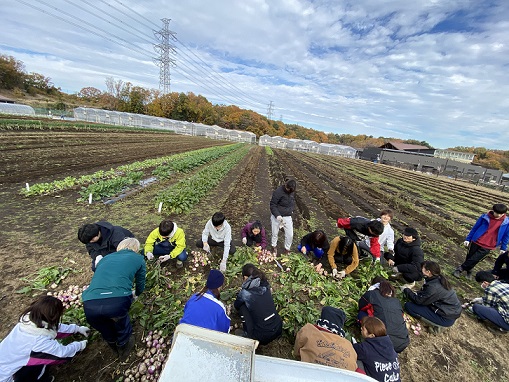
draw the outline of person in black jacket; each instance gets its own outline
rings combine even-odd
[[[120,226],[115,226],[106,221],[101,221],[91,224],[86,224],[80,227],[78,231],[78,237],[79,241],[86,245],[86,248],[92,260],[92,271],[95,271],[97,263],[106,255],[116,252],[119,243],[126,238],[134,238],[134,235],[128,230]]]
[[[461,304],[455,292],[451,287],[447,279],[441,273],[440,267],[436,262],[428,261],[422,262],[422,272],[425,279],[425,283],[420,291],[415,292],[408,288],[403,290],[404,295],[411,301],[405,304],[405,309],[412,317],[421,318],[434,326],[443,327],[449,327],[453,325],[456,320],[461,314],[462,309]]]
[[[384,227],[382,222],[378,220],[372,220],[360,216],[347,218],[338,218],[336,227],[345,229],[345,234],[355,242],[359,250],[359,258],[370,258],[374,261],[380,261],[380,246],[378,238],[384,231]],[[369,239],[369,245],[365,242]]]
[[[408,226],[403,233],[403,237],[397,240],[394,249],[394,254],[387,252],[384,255],[388,262],[389,266],[393,267],[394,274],[390,277],[397,280],[400,276],[404,278],[408,284],[405,284],[403,289],[407,287],[411,288],[415,285],[415,281],[422,281],[421,265],[424,260],[424,254],[421,248],[421,242],[417,230]]]
[[[244,280],[242,288],[238,294],[234,304],[235,309],[240,313],[243,324],[243,332],[237,333],[249,338],[258,340],[264,346],[282,335],[282,320],[277,311],[271,293],[270,286],[266,278],[265,274],[253,265],[248,263],[243,266],[242,273]]]
[[[286,252],[289,252],[293,241],[293,226],[292,215],[295,203],[296,180],[291,179],[286,180],[285,184],[277,188],[273,193],[270,201],[271,221],[271,229],[272,231],[271,244],[273,248],[273,252],[277,252],[277,248],[278,234],[280,229],[284,229],[285,237],[284,247]]]
[[[396,352],[400,354],[409,344],[410,340],[403,314],[403,309],[400,302],[395,296],[395,290],[391,283],[381,276],[378,276],[373,279],[371,287],[360,298],[358,304],[359,308],[358,319],[360,321],[365,317],[370,316],[379,318],[383,322]]]
[[[316,230],[307,234],[301,239],[300,243],[297,248],[299,251],[305,255],[309,254],[314,255],[315,258],[320,259],[329,251],[330,246],[326,235],[324,231],[320,230]]]

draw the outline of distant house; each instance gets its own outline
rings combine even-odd
[[[435,149],[427,147],[427,146],[418,145],[396,142],[387,142],[387,143],[381,146],[380,147],[380,148],[385,149],[402,151],[429,154],[433,155],[435,151]]]
[[[13,100],[8,98],[1,95],[0,96],[0,103],[6,103],[13,104],[16,102]]]
[[[471,153],[460,152],[454,151],[437,149],[435,152],[434,156],[438,158],[450,159],[453,160],[464,163],[470,163],[474,160],[475,154]]]

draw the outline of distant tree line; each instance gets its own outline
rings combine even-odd
[[[44,95],[51,99],[54,107],[63,110],[78,106],[82,106],[162,117],[183,121],[187,121],[219,126],[223,128],[250,131],[258,136],[265,135],[312,140],[317,142],[347,145],[358,149],[381,146],[389,141],[408,143],[432,147],[428,142],[413,139],[405,140],[361,134],[359,135],[327,133],[295,124],[286,124],[281,121],[271,120],[251,110],[242,109],[234,105],[214,105],[204,97],[191,92],[163,94],[155,89],[147,89],[122,80],[110,77],[106,78],[106,92],[93,87],[84,87],[76,94],[66,94],[54,86],[50,78],[37,73],[26,73],[24,63],[11,56],[0,55],[0,89],[10,90],[16,98],[23,98],[26,92],[30,95]],[[473,162],[485,167],[509,171],[509,151],[470,147],[456,147],[451,150],[477,154]],[[24,103],[30,103],[25,98]]]

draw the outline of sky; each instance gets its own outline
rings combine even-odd
[[[236,105],[287,123],[294,123],[329,133],[391,137],[426,141],[436,148],[462,146],[509,150],[509,1],[505,0],[347,0],[216,0],[212,1],[126,0],[1,0],[0,5],[0,54],[11,56],[25,63],[26,71],[44,74],[66,93],[76,93],[88,85],[105,91],[107,77],[148,88],[159,88],[160,69],[155,63],[159,55],[153,45],[160,43],[155,32],[163,28],[162,18],[170,19],[169,28],[175,38],[170,40],[174,50],[169,53],[176,66],[171,67],[170,91],[201,94],[214,104]]]

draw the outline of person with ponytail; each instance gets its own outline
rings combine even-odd
[[[192,296],[187,302],[184,308],[184,313],[182,318],[179,323],[183,323],[193,325],[212,330],[229,333],[230,327],[230,319],[227,314],[224,304],[219,300],[220,296],[220,292],[225,280],[223,273],[215,269],[211,269],[207,278],[206,285],[197,293]]]
[[[461,304],[455,292],[451,287],[448,281],[442,273],[440,267],[436,262],[430,261],[425,261],[421,264],[421,268],[425,281],[420,291],[415,292],[408,288],[403,290],[404,295],[411,301],[405,304],[405,310],[412,316],[416,318],[420,318],[424,321],[434,326],[443,327],[449,327],[453,325],[456,320],[461,314],[462,309]]]
[[[242,319],[243,327],[237,334],[250,338],[258,340],[260,344],[265,345],[282,335],[282,320],[276,309],[272,295],[270,286],[264,273],[253,265],[248,263],[243,266],[242,271],[243,280],[242,288],[238,294],[234,304],[235,309],[240,313]]]

